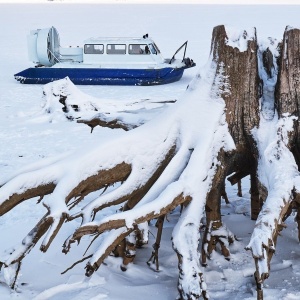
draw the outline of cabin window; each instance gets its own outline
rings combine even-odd
[[[126,45],[124,44],[108,44],[107,47],[107,54],[126,54]]]
[[[159,54],[160,52],[160,51],[158,47],[155,43],[153,43],[155,48],[156,49]]]
[[[157,50],[155,48],[153,44],[149,44],[149,48],[152,54],[157,54]]]
[[[128,53],[131,54],[150,54],[149,46],[145,44],[130,44],[129,47]]]
[[[84,53],[87,54],[103,54],[104,52],[104,45],[102,44],[85,44],[84,47]]]

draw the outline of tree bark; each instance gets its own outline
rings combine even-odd
[[[224,243],[224,236],[218,236],[217,232],[223,227],[221,218],[220,201],[222,192],[222,188],[225,184],[225,179],[228,174],[235,172],[235,175],[229,178],[232,184],[237,182],[242,178],[252,172],[256,176],[253,166],[257,165],[258,150],[251,130],[259,125],[259,94],[258,85],[259,81],[257,55],[257,47],[256,32],[253,39],[248,40],[247,51],[241,51],[228,45],[228,37],[224,25],[213,28],[211,51],[212,59],[217,65],[215,79],[215,85],[219,88],[218,92],[223,99],[226,105],[226,119],[229,131],[235,143],[236,147],[234,154],[229,155],[224,153],[219,155],[218,160],[220,164],[214,177],[212,187],[207,196],[206,204],[205,208],[206,212],[206,226],[202,247],[202,264],[206,266],[206,255],[210,256],[211,252],[216,248],[216,244],[220,242],[222,254],[228,259],[230,255],[229,250]],[[228,233],[227,237],[229,244],[233,242],[231,233]],[[221,75],[222,80],[221,85],[219,77]],[[247,37],[246,30],[243,37]],[[210,239],[206,239],[209,235]]]
[[[265,185],[259,182],[258,187],[260,197],[264,202],[260,212],[249,244],[246,248],[252,250],[256,268],[255,277],[257,285],[258,299],[263,299],[262,282],[269,277],[270,269],[270,263],[275,250],[277,239],[280,232],[285,226],[284,221],[290,213],[293,200],[299,198],[299,186],[298,181],[299,175],[298,171],[299,167],[299,116],[300,92],[299,79],[300,71],[299,54],[300,30],[287,27],[284,33],[283,40],[280,51],[280,55],[277,60],[279,67],[275,93],[275,101],[278,113],[278,119],[276,137],[266,148],[262,150],[261,156],[268,176],[274,180],[275,184],[270,183]]]
[[[298,166],[300,165],[300,158],[299,154],[300,144],[300,134],[299,136],[300,128],[299,118],[300,100],[300,30],[296,28],[292,29],[288,27],[285,30],[281,47],[281,54],[278,60],[279,62],[279,67],[278,82],[277,80],[275,99],[279,118],[282,118],[288,115],[295,118],[293,119],[294,130],[290,131],[288,138],[289,139],[288,146],[293,153]]]

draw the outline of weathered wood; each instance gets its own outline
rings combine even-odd
[[[151,256],[147,262],[148,265],[151,266],[151,264],[155,264],[156,267],[156,271],[159,271],[159,267],[158,252],[160,245],[162,235],[163,225],[165,217],[166,216],[160,216],[157,220],[155,227],[156,226],[157,228],[157,235],[155,243],[153,245],[153,250]]]
[[[21,251],[17,251],[16,254],[13,251],[12,253],[7,261],[3,262],[0,263],[0,264],[5,266],[5,267],[16,264],[17,265],[16,272],[14,275],[14,279],[11,285],[11,288],[14,289],[15,287],[17,278],[20,270],[21,264],[23,259],[26,255],[36,244],[40,239],[47,231],[52,224],[53,222],[53,218],[48,216],[48,212],[36,225],[28,234],[23,240],[22,242]]]
[[[263,60],[263,65],[269,78],[271,78],[272,74],[272,70],[274,70],[273,55],[269,48],[268,48],[263,52],[262,56]]]
[[[259,125],[259,90],[258,88],[259,82],[257,52],[257,43],[256,36],[248,42],[247,50],[243,52],[236,48],[231,47],[227,43],[228,37],[224,26],[218,26],[214,28],[212,36],[211,53],[217,65],[215,78],[216,84],[220,85],[220,75],[223,81],[223,90],[220,91],[220,95],[223,99],[226,105],[226,119],[230,133],[236,145],[236,151],[230,155],[220,152],[217,159],[220,163],[214,176],[211,188],[207,196],[205,209],[206,213],[206,228],[203,239],[202,248],[202,264],[206,265],[206,256],[209,256],[216,247],[217,242],[220,244],[222,253],[228,258],[229,256],[229,250],[222,241],[223,236],[220,237],[212,232],[217,231],[223,226],[221,218],[220,201],[224,188],[226,176],[230,173],[236,172],[229,179],[232,184],[236,183],[244,177],[251,173],[253,166],[257,166],[258,151],[251,130]]]
[[[242,187],[241,180],[238,180],[238,190],[237,195],[240,197],[242,197]]]
[[[258,216],[262,206],[261,199],[259,193],[257,176],[256,173],[252,172],[250,176],[250,181],[251,185],[250,187],[251,205],[251,220],[256,220]]]
[[[79,196],[83,199],[87,195],[93,192],[112,184],[125,181],[131,173],[131,165],[123,162],[118,164],[110,169],[106,170],[100,170],[97,174],[90,176],[86,179],[80,182],[69,194],[66,198],[66,203],[68,204],[70,200]]]
[[[239,49],[231,47],[227,43],[228,38],[226,32],[225,27],[222,25],[214,28],[212,38],[212,42],[211,51],[214,59],[217,63],[217,74],[222,74],[225,79],[224,86],[224,90],[221,95],[226,104],[226,120],[228,124],[229,130],[234,140],[237,147],[237,151],[245,152],[249,152],[248,149],[252,151],[251,155],[257,155],[256,143],[253,138],[251,131],[254,127],[258,127],[259,123],[259,80],[257,54],[257,45],[256,32],[254,39],[248,41],[248,46],[246,51],[240,53]],[[229,91],[225,89],[229,86]]]
[[[126,220],[121,217],[115,220],[111,220],[104,222],[99,225],[86,225],[78,228],[74,233],[72,237],[69,241],[69,244],[73,243],[80,240],[84,235],[90,235],[99,233],[103,233],[105,231],[113,229],[117,229],[122,227],[126,227]],[[144,214],[135,219],[133,225],[139,224],[159,217],[159,216],[164,215],[176,208],[180,204],[191,200],[191,196],[185,196],[181,194],[176,197],[169,204],[162,208],[158,211],[151,211]]]
[[[7,199],[0,204],[0,216],[4,215],[6,213],[22,202],[29,199],[40,196],[43,196],[52,193],[56,185],[56,184],[52,182],[46,184],[40,185],[36,187],[28,189],[21,193],[15,193],[13,194]]]
[[[232,184],[230,185],[234,185],[238,183],[244,178],[249,175],[250,175],[250,171],[249,168],[247,168],[242,171],[238,171],[236,172],[232,175],[227,178],[227,180]]]
[[[136,127],[137,126],[133,126],[126,124],[120,120],[116,119],[112,120],[107,120],[107,118],[103,115],[99,114],[94,117],[86,120],[84,119],[77,120],[77,123],[82,123],[88,125],[91,129],[91,134],[96,126],[105,127],[107,127],[113,129],[122,129],[126,131],[127,131]]]
[[[224,182],[221,193],[221,197],[224,199],[226,204],[230,204],[230,202],[228,198],[225,186],[225,184]]]
[[[121,197],[117,198],[110,202],[97,206],[93,210],[93,220],[95,216],[96,216],[97,212],[107,207],[120,204],[126,201],[123,210],[124,211],[131,209],[142,199],[159,177],[167,166],[174,156],[176,152],[176,147],[172,146],[161,162],[157,167],[155,171],[145,184],[134,190],[129,194],[122,195]],[[103,187],[105,182],[108,184],[112,184],[116,180],[116,176],[120,176],[117,181],[124,181],[129,175],[131,171],[131,165],[129,170],[127,164],[127,168],[120,165],[121,169],[113,169],[107,170],[104,172],[108,172],[106,176],[102,176],[104,171],[100,174],[99,180],[101,181],[99,186]],[[90,183],[83,184],[84,194],[84,196],[92,190],[85,187]],[[82,216],[82,214],[80,213],[72,217],[69,217],[69,220]],[[110,180],[109,176],[113,176],[113,180]],[[71,196],[76,192],[77,191],[72,191]],[[127,170],[128,173],[126,173],[126,168]],[[110,175],[108,174],[113,173]]]
[[[286,114],[299,118],[300,100],[300,30],[295,28],[292,29],[287,27],[284,33],[281,54],[278,60],[279,64],[279,72],[276,87],[275,99],[278,112],[279,118],[283,118]],[[288,146],[295,156],[298,165],[299,167],[299,162],[300,136],[297,132],[300,132],[300,124],[298,119],[294,119],[294,131],[289,132],[289,142]]]
[[[128,264],[132,263],[133,262],[136,255],[136,244],[135,237],[135,233],[133,230],[125,239],[125,245],[123,257],[123,262],[121,266],[121,270],[126,272]]]
[[[90,277],[101,265],[105,259],[120,243],[124,243],[125,241],[126,236],[132,232],[133,230],[134,229],[129,229],[129,230],[124,232],[117,237],[106,249],[102,255],[97,259],[97,261],[92,264],[91,263],[87,263],[86,267],[86,271],[85,275],[88,277]],[[122,250],[121,255],[123,255],[124,251],[123,252]]]
[[[225,179],[227,170],[226,165],[225,155],[224,151],[221,151],[218,156],[218,160],[222,163],[217,167],[212,184],[212,186],[207,196],[206,201],[205,209],[206,215],[206,228],[203,239],[202,244],[202,264],[206,266],[206,256],[210,257],[211,253],[215,250],[218,242],[218,235],[213,233],[215,230],[216,232],[222,227],[221,212],[221,196],[223,192]]]
[[[133,192],[132,194],[127,197],[128,201],[126,203],[124,210],[129,210],[133,208],[145,195],[150,189],[157,180],[168,165],[176,153],[176,147],[175,145],[170,148],[170,149],[161,162],[157,166],[156,170],[146,183],[138,189]]]
[[[294,130],[290,131],[289,132],[287,137],[283,136],[281,132],[278,132],[279,139],[278,143],[283,142],[292,151],[299,166],[299,158],[297,154],[299,151],[299,123],[298,119],[299,115],[300,99],[300,64],[299,60],[300,46],[300,30],[287,27],[284,33],[283,42],[281,46],[280,57],[278,58],[279,72],[276,87],[275,99],[278,112],[279,119],[291,116],[293,121]],[[275,223],[276,225],[269,240],[269,244],[264,246],[267,261],[268,271],[264,273],[260,273],[256,262],[256,277],[258,283],[262,283],[269,276],[270,264],[274,251],[279,233],[284,227],[283,220],[291,213],[292,198],[290,199],[284,199],[280,212],[275,218]],[[267,192],[265,187],[261,186],[259,188],[261,196],[265,199],[267,196]],[[295,198],[299,197],[295,191],[290,191],[292,196]],[[280,160],[280,154],[279,152],[276,159]],[[256,261],[261,258],[255,258]]]

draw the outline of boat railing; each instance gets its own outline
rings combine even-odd
[[[187,45],[188,41],[186,41],[183,45],[179,47],[170,60],[169,63],[170,65],[175,59],[175,55],[184,47],[185,47],[184,49],[184,53],[182,61],[183,63],[185,59]]]
[[[50,54],[51,52],[51,56],[52,55],[54,59],[54,63],[57,63],[62,61],[53,53],[55,52],[53,52],[48,48],[47,47],[47,52],[48,50]]]
[[[59,57],[56,55],[48,48],[47,50],[50,52],[54,59],[54,65],[55,63],[68,62],[74,62],[75,60],[71,58],[63,58],[63,55],[59,53],[58,52]]]

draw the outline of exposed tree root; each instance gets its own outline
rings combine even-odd
[[[51,183],[46,184],[42,184],[36,187],[33,187],[28,189],[24,192],[19,193],[15,193],[10,196],[4,201],[0,203],[0,216],[4,215],[6,213],[22,202],[29,199],[39,196],[43,197],[45,195],[49,194],[54,191],[55,185],[52,181]],[[32,174],[28,174],[29,177]]]
[[[156,270],[157,271],[159,271],[159,264],[158,255],[158,251],[160,247],[161,238],[162,234],[163,226],[165,216],[163,215],[158,218],[155,226],[157,227],[157,235],[155,243],[153,245],[153,250],[151,256],[147,262],[148,265],[151,266],[151,264],[155,264]]]
[[[143,206],[140,210],[138,208],[133,208],[132,210],[119,213],[103,219],[102,221],[95,225],[91,225],[87,224],[83,225],[76,230],[73,235],[71,239],[69,239],[69,244],[73,243],[77,240],[79,242],[84,235],[100,234],[107,230],[118,229],[124,227],[130,227],[154,219],[166,214],[174,209],[179,205],[184,202],[189,201],[190,197],[184,197],[183,194],[180,194],[167,204],[163,203],[162,204],[157,202],[156,210],[154,212],[152,209],[152,205],[147,205]],[[130,225],[127,220],[128,216],[132,220]],[[141,214],[141,211],[145,211],[146,213]],[[133,216],[138,216],[136,218]]]
[[[202,244],[202,248],[201,263],[203,266],[207,266],[207,258],[210,259],[212,252],[217,250],[218,243],[222,254],[228,261],[230,258],[230,252],[229,247],[235,240],[234,236],[221,222],[213,221],[206,225],[206,227],[203,238]]]
[[[82,218],[81,224],[64,243],[63,252],[68,254],[72,244],[81,240],[83,236],[90,236],[90,242],[83,259],[78,260],[73,266],[88,259],[85,275],[91,276],[111,253],[124,258],[121,267],[124,271],[133,260],[137,249],[147,242],[146,232],[147,222],[158,218],[158,234],[152,255],[149,261],[159,268],[158,253],[164,217],[177,206],[182,206],[182,212],[172,234],[173,247],[178,257],[179,278],[178,283],[179,298],[183,300],[209,299],[201,265],[205,266],[213,251],[220,250],[226,260],[230,258],[229,245],[236,239],[223,223],[221,216],[221,197],[228,201],[225,189],[225,179],[230,174],[228,180],[233,184],[238,184],[238,195],[241,196],[241,179],[250,174],[251,186],[251,218],[257,220],[248,248],[252,251],[256,268],[255,276],[259,299],[263,299],[262,282],[269,276],[271,259],[275,249],[277,237],[292,209],[291,203],[298,209],[297,220],[299,226],[300,181],[297,164],[300,160],[298,109],[300,90],[299,85],[300,66],[293,54],[300,43],[289,44],[293,39],[300,42],[300,33],[296,30],[286,30],[283,49],[289,60],[282,54],[281,61],[280,78],[277,88],[278,121],[275,127],[274,110],[266,117],[265,112],[259,113],[259,99],[267,96],[266,91],[260,91],[256,31],[249,33],[242,31],[239,38],[245,49],[231,46],[232,38],[224,26],[217,26],[213,30],[210,60],[205,70],[200,72],[190,84],[182,100],[171,106],[166,113],[167,117],[162,114],[149,121],[128,123],[115,114],[110,116],[99,109],[91,99],[80,106],[73,103],[71,91],[73,87],[63,80],[57,88],[53,83],[45,97],[58,97],[65,113],[76,120],[86,104],[93,113],[84,116],[79,122],[87,124],[92,128],[99,126],[128,130],[124,135],[97,147],[86,154],[56,161],[44,166],[32,168],[14,177],[0,188],[0,216],[26,200],[39,195],[48,212],[30,232],[19,247],[0,266],[14,268],[16,274],[10,284],[14,287],[22,260],[42,236],[45,235],[41,248],[45,253],[64,222]],[[263,56],[266,78],[275,80],[276,63],[269,49]],[[80,202],[93,192],[102,189],[102,193],[83,207],[79,207]],[[200,229],[205,216],[206,226],[201,248],[202,258],[199,253]],[[123,204],[115,213],[110,210],[103,216],[101,210]],[[266,121],[270,131],[262,132],[259,125]],[[107,189],[116,183],[120,183],[116,188]]]
[[[83,93],[66,77],[66,78],[45,85],[43,91],[45,101],[42,112],[46,113],[50,120],[55,119],[67,118],[69,120],[88,125],[92,131],[96,126],[107,127],[113,129],[117,129],[130,130],[142,125],[150,120],[164,109],[177,101],[175,100],[159,100],[145,99],[122,101],[122,103],[109,99],[98,99]]]
[[[103,127],[107,127],[113,129],[122,129],[126,131],[127,131],[136,127],[138,126],[133,125],[125,124],[120,120],[115,120],[117,119],[111,120],[107,120],[107,119],[104,115],[98,114],[89,120],[77,120],[77,123],[82,123],[87,125],[91,128],[91,132],[93,132],[93,129],[97,126]]]

